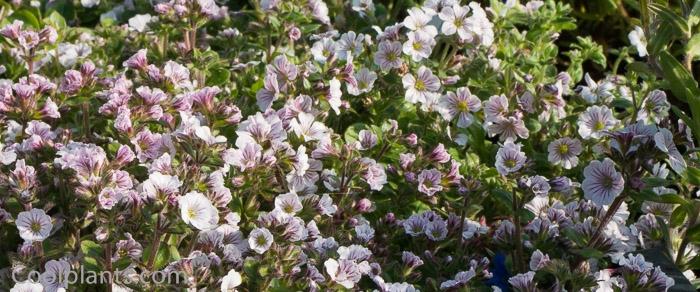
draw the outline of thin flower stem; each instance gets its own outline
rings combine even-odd
[[[194,230],[194,232],[191,240],[189,244],[188,251],[187,257],[188,256],[194,251],[194,248],[196,244],[199,232],[198,230]]]
[[[687,234],[683,238],[680,245],[677,253],[675,262],[676,266],[680,267],[682,263],[686,248],[689,243],[689,235],[688,237]],[[688,227],[686,229],[686,234],[688,230],[688,229],[692,227],[696,224],[698,217],[698,213],[696,212],[690,212],[689,215]]]
[[[461,212],[460,213],[460,226],[457,232],[457,236],[459,236],[460,244],[461,245],[465,244],[464,243],[464,238],[462,235],[463,230],[464,226],[464,222],[466,214],[466,210],[469,202],[469,197],[470,193],[464,194],[464,198]]]
[[[162,235],[160,231],[161,219],[161,215],[159,212],[156,225],[154,229],[154,233],[148,261],[147,264],[147,268],[149,271],[153,269],[153,267],[157,252],[159,248]]]
[[[613,202],[601,221],[593,235],[588,243],[588,247],[594,247],[601,235],[602,231],[609,222],[613,216],[617,211],[624,201],[625,195],[624,193],[617,197]]]
[[[43,242],[39,241],[36,241],[32,244],[34,244],[34,248],[35,248],[38,254],[39,261],[40,265],[40,267],[44,267],[45,261],[44,255]]]
[[[515,249],[514,260],[513,264],[517,272],[524,272],[524,258],[523,260],[524,253],[522,247],[522,234],[520,218],[519,213],[520,208],[519,203],[517,196],[517,192],[513,189],[513,200],[512,198],[513,206],[513,219],[515,227]]]
[[[628,86],[633,90],[630,90],[632,98],[633,110],[632,121],[636,121],[637,119],[638,114],[639,110],[639,105],[637,104],[637,100],[635,92],[632,88],[632,84],[628,82]]]
[[[105,243],[104,246],[105,254],[104,252],[105,262],[105,268],[108,272],[107,285],[107,291],[110,292],[112,291],[112,279],[113,275],[112,270],[112,244],[109,242]]]
[[[82,105],[82,114],[83,120],[82,118],[83,126],[83,131],[84,137],[88,140],[90,140],[90,125],[89,108],[90,108],[89,104],[86,100]]]

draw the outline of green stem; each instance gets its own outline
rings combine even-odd
[[[675,264],[680,267],[682,263],[686,248],[689,243],[689,236],[687,236],[687,233],[689,229],[695,225],[698,217],[698,212],[689,212],[689,218],[688,225],[685,232],[686,233],[681,242],[678,252],[676,256]]]
[[[154,262],[159,248],[162,235],[160,231],[161,219],[161,214],[159,213],[157,218],[157,222],[154,231],[149,257],[149,259],[147,263],[147,268],[150,272],[153,268]]]
[[[513,264],[516,272],[520,273],[525,271],[524,256],[522,245],[522,232],[520,218],[519,214],[520,206],[518,199],[517,193],[514,188],[513,193],[512,205],[513,209],[513,219],[515,227],[515,249],[514,260]]]
[[[108,276],[106,286],[107,284],[107,292],[111,292],[112,290],[112,280],[113,275],[112,270],[112,243],[108,242],[104,244],[105,255],[104,253],[105,261],[105,268],[108,272]]]

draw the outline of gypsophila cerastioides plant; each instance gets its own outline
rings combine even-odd
[[[561,1],[374,1],[271,0],[231,1],[209,0],[73,0],[29,1],[0,1],[0,287],[0,291],[460,291],[666,291],[696,278],[700,237],[698,188],[700,172],[695,141],[700,129],[700,107],[692,67],[700,42],[691,36],[700,19],[700,4],[678,7],[640,1],[626,16],[629,35],[612,48],[602,46],[578,29],[573,7]]]

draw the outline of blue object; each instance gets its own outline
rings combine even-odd
[[[503,292],[510,291],[509,289],[508,280],[510,276],[506,267],[506,255],[502,252],[498,251],[495,255],[491,263],[491,271],[493,277],[486,282],[486,284],[499,287]]]

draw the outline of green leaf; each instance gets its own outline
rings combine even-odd
[[[681,226],[684,222],[687,215],[686,209],[682,207],[678,207],[676,208],[675,208],[670,217],[670,225],[673,227],[677,227]]]
[[[24,22],[24,25],[27,25],[32,27],[36,29],[38,29],[42,28],[42,25],[37,16],[32,10],[28,9],[20,9],[11,14],[8,18],[10,20],[20,20]]]
[[[657,31],[652,35],[647,47],[651,55],[656,55],[664,49],[667,48],[666,47],[676,35],[676,33],[672,26],[667,25],[659,27]]]
[[[700,34],[695,34],[688,42],[686,46],[686,53],[690,58],[694,58],[700,55]]]
[[[651,4],[649,7],[652,12],[656,13],[656,15],[664,20],[671,25],[677,30],[685,35],[689,34],[689,27],[688,23],[682,16],[675,13],[674,11],[667,7],[663,6],[659,4]]]
[[[694,185],[699,186],[700,186],[700,169],[693,167],[689,166],[687,169],[687,177],[689,182]]]
[[[690,72],[674,57],[665,51],[659,52],[659,64],[661,65],[664,76],[670,84],[670,88],[675,96],[685,102],[690,103],[693,116],[700,115],[700,103],[697,103],[697,98],[700,94],[700,90],[697,83]]]
[[[641,62],[634,62],[626,66],[627,70],[633,71],[641,75],[652,76],[656,75],[654,73],[647,63]]]
[[[67,26],[66,21],[62,15],[56,11],[53,11],[48,17],[44,18],[44,23],[45,23],[51,26],[57,30],[58,32],[62,32]]]
[[[686,199],[681,196],[677,194],[663,194],[658,196],[658,200],[655,200],[658,202],[670,204],[677,204],[684,205],[688,203]]]
[[[84,255],[84,265],[87,270],[96,271],[101,271],[102,264],[100,262],[103,256],[104,251],[101,245],[92,241],[88,240],[82,240],[81,243],[81,251]]]
[[[222,85],[229,81],[231,72],[227,68],[221,67],[220,67],[209,68],[208,73],[207,84],[213,86],[218,85]]]
[[[350,125],[346,130],[344,136],[346,143],[352,143],[358,141],[359,132],[362,130],[366,129],[366,125],[362,123],[357,123]]]
[[[649,189],[645,189],[638,192],[632,192],[632,196],[635,201],[654,201],[658,196],[653,190]]]
[[[652,187],[666,186],[671,182],[669,181],[661,178],[655,177],[644,177],[646,178],[642,178],[642,180],[647,186]]]
[[[687,236],[690,241],[691,242],[696,243],[700,243],[700,224],[696,224],[696,225],[689,228],[686,232],[685,236]]]
[[[700,1],[696,0],[689,14],[688,19],[688,23],[691,28],[700,23]]]
[[[672,105],[671,108],[674,114],[675,114],[681,118],[691,129],[694,135],[695,134],[700,133],[700,124],[696,124],[694,120],[687,115],[675,105]]]
[[[156,255],[156,257],[154,265],[154,270],[159,270],[164,267],[171,262],[171,258],[174,256],[171,253],[171,247],[169,247],[163,244],[161,244],[161,246],[158,251]],[[177,252],[177,249],[174,250]],[[179,258],[179,254],[178,252],[178,256]]]
[[[542,128],[542,126],[540,122],[535,118],[530,118],[526,120],[526,126],[531,133],[535,133],[539,132]]]
[[[605,255],[604,253],[594,248],[588,247],[587,248],[579,249],[572,249],[570,250],[572,253],[580,255],[585,258],[594,258],[599,259],[604,257]]]

